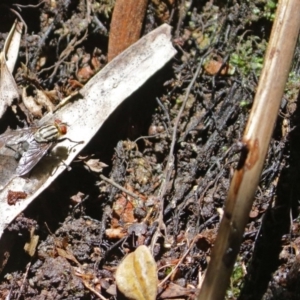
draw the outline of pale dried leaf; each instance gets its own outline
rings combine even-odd
[[[32,115],[38,118],[41,118],[42,116],[42,106],[36,103],[36,102],[32,96],[27,96],[26,89],[27,88],[23,88],[22,95],[23,102],[25,106]]]
[[[84,141],[84,143],[75,145],[69,140],[61,141],[52,151],[61,148],[70,149],[64,165],[60,164],[57,160],[49,164],[49,160],[41,160],[37,166],[31,171],[30,178],[15,177],[0,193],[0,209],[1,213],[0,224],[0,236],[6,227],[20,213],[44,190],[61,174],[98,131],[111,113],[129,96],[145,83],[151,76],[165,65],[176,53],[171,42],[171,27],[166,23],[148,34],[121,54],[108,64],[99,72],[81,89],[76,101],[67,104],[54,112],[43,117],[37,125],[52,122],[57,119],[67,122],[68,126],[67,138],[76,141]],[[16,206],[9,206],[7,203],[7,194],[8,190],[22,190],[30,195]],[[0,147],[0,155],[4,149]]]
[[[18,56],[22,30],[23,24],[16,21],[13,26],[5,42],[4,48],[0,54],[0,118],[6,110],[6,108],[12,104],[13,100],[19,98],[18,88],[14,79],[12,75],[13,70]]]
[[[89,159],[88,161],[84,162],[86,166],[88,166],[89,169],[94,172],[98,173],[102,172],[103,168],[108,167],[108,165],[102,162],[98,159]]]
[[[12,104],[13,100],[19,98],[18,88],[14,79],[6,64],[5,56],[4,52],[1,52],[0,55],[0,117],[3,117],[2,116],[6,110],[7,106],[9,106]]]
[[[77,193],[77,194],[70,197],[70,198],[73,202],[77,204],[81,202],[85,195],[84,193],[80,192]]]
[[[55,107],[54,105],[49,98],[45,92],[41,90],[37,89],[36,90],[36,102],[44,107],[45,107],[48,112],[53,112],[53,111]]]
[[[5,55],[7,67],[10,73],[12,73],[14,69],[15,65],[17,59],[19,54],[19,50],[22,32],[23,27],[23,23],[16,21],[15,22],[7,38],[6,39],[3,51]]]
[[[156,300],[158,280],[157,275],[157,267],[153,257],[150,251],[147,247],[143,245],[137,248],[134,252],[129,254],[121,263],[118,268],[116,272],[116,281],[118,289],[129,299],[136,300]]]
[[[39,241],[39,236],[37,235],[32,235],[29,242],[25,244],[24,249],[26,253],[32,257],[33,257],[36,251],[36,248]]]
[[[119,228],[110,228],[105,230],[105,232],[106,236],[110,239],[121,239],[127,235],[127,232],[121,227],[117,227]]]

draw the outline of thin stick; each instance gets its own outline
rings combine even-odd
[[[132,197],[136,199],[141,203],[142,201],[138,196],[124,188],[120,185],[111,179],[108,178],[101,174],[100,177],[103,180],[109,183],[125,193]]]

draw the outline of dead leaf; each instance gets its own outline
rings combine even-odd
[[[48,112],[53,112],[53,111],[55,107],[53,103],[51,101],[48,96],[43,90],[37,89],[36,90],[36,102],[44,107],[45,107]]]
[[[16,60],[18,56],[20,42],[22,29],[23,24],[19,22],[15,22],[5,42],[4,48],[0,54],[0,118],[6,110],[6,108],[12,104],[13,100],[19,98],[19,94],[17,86],[13,76],[12,77],[12,72],[14,68]]]
[[[227,64],[226,64],[223,66],[224,63],[221,61],[217,61],[212,59],[205,63],[204,68],[205,71],[210,75],[216,75],[219,71],[221,75],[233,75],[235,71],[233,67],[231,65]],[[220,71],[221,67],[223,69]]]
[[[160,294],[160,298],[163,299],[175,298],[180,297],[190,297],[195,295],[196,289],[186,288],[175,284],[171,282],[167,288]]]
[[[134,252],[129,254],[121,263],[118,268],[116,272],[116,281],[118,289],[129,299],[134,300],[156,300],[158,280],[157,275],[157,267],[153,257],[149,249],[144,245],[137,248]]]
[[[68,260],[73,262],[80,266],[80,264],[73,254],[69,251],[57,247],[56,250],[59,256],[60,256],[67,259]]]
[[[3,117],[2,116],[6,110],[6,108],[12,104],[13,100],[19,98],[19,95],[16,83],[11,73],[10,73],[6,64],[5,55],[2,51],[0,54],[0,117]]]
[[[119,228],[110,228],[105,230],[105,232],[106,236],[110,239],[121,239],[127,235],[126,229],[125,231],[122,227],[117,227]]]
[[[121,194],[120,196],[115,202],[113,206],[113,211],[115,215],[125,223],[133,223],[135,220],[134,212],[134,208],[135,208],[132,202],[128,200],[125,196]]]
[[[28,110],[34,117],[41,118],[42,116],[42,106],[37,103],[36,102],[32,96],[27,96],[26,89],[24,86],[22,93],[22,96],[23,102],[25,106]]]
[[[20,191],[15,191],[9,190],[7,196],[7,203],[10,205],[15,205],[17,201],[24,199],[27,197],[27,193]]]
[[[148,0],[122,0],[116,2],[114,9],[110,26],[110,30],[108,50],[108,61],[110,61],[116,56],[139,39],[147,7]]]
[[[30,240],[29,242],[25,244],[24,248],[25,252],[29,254],[32,258],[33,257],[36,251],[36,248],[39,240],[39,236],[38,235],[34,235],[35,229],[36,228],[32,227],[30,233]]]
[[[79,191],[76,195],[71,196],[70,199],[75,203],[73,204],[77,204],[81,202],[85,195],[85,194]]]
[[[16,61],[19,55],[19,49],[21,38],[23,26],[23,23],[16,20],[13,26],[6,39],[3,50],[6,60],[6,64],[9,72],[12,73],[14,69]]]
[[[90,170],[97,173],[101,173],[103,169],[103,168],[108,167],[108,165],[102,162],[98,159],[89,159],[88,161],[84,162],[85,164],[88,168]]]
[[[252,218],[256,218],[259,214],[259,210],[255,207],[253,208],[252,209],[249,214],[249,217]]]

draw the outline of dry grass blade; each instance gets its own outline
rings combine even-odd
[[[242,140],[241,149],[241,158],[232,180],[227,199],[223,218],[221,222],[218,236],[212,253],[212,257],[206,274],[198,300],[223,299],[225,294],[236,257],[238,253],[258,182],[260,177],[266,154],[271,137],[281,101],[289,71],[300,26],[299,17],[300,1],[281,1],[278,7],[267,52],[265,58],[264,68],[263,68],[253,106],[245,132]]]

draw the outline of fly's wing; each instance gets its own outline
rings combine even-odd
[[[17,131],[13,131],[9,130],[10,131],[7,131],[1,135],[0,136],[0,148],[4,146],[9,142],[13,140],[16,140],[20,135],[21,134]]]
[[[16,172],[18,176],[22,176],[25,175],[32,170],[32,169],[42,158],[47,152],[52,145],[54,143],[39,143],[34,140],[33,140],[29,143],[29,147],[27,151],[23,153],[23,154],[19,162]]]
[[[22,151],[23,146],[22,142],[26,141],[30,141],[32,134],[31,129],[30,131],[29,128],[13,130],[8,130],[0,136],[0,191],[15,177],[17,176],[16,170],[18,166],[19,162],[16,155],[18,154],[21,156],[21,152],[19,154],[19,150]]]
[[[0,192],[16,175],[16,170],[18,165],[18,161],[12,156],[4,155],[0,154]]]
[[[33,135],[33,129],[31,128],[26,128],[22,129],[12,130],[8,129],[7,131],[0,135],[0,148],[1,148],[7,145],[15,145],[21,142],[26,141]]]

